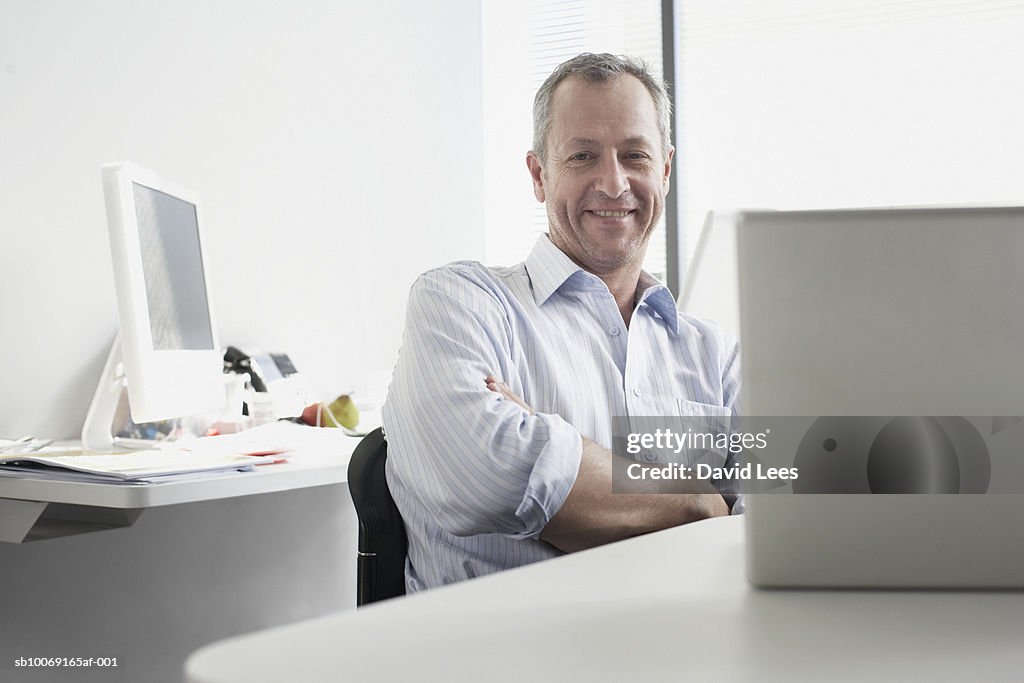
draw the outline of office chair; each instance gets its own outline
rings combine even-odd
[[[387,442],[382,428],[377,428],[362,439],[353,452],[348,469],[348,484],[359,522],[357,565],[357,607],[405,594],[405,578],[404,571],[408,542],[404,524],[388,488],[385,476],[385,464],[387,457]]]

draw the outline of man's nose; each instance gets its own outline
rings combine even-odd
[[[607,156],[599,167],[595,185],[595,189],[611,198],[617,198],[630,189],[629,181],[621,161],[616,156]]]

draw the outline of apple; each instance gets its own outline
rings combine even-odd
[[[306,424],[312,426],[317,426],[318,413],[321,405],[320,403],[315,403],[305,407],[301,414],[301,420]]]
[[[301,419],[306,425],[317,426],[319,416],[319,426],[326,427],[343,427],[354,430],[360,419],[359,411],[349,395],[345,394],[340,396],[328,405],[317,403],[307,406],[302,410]]]
[[[359,412],[354,402],[348,394],[340,396],[329,405],[325,407],[322,422],[326,426],[337,427],[339,425],[349,429],[354,429],[358,423],[360,418]]]

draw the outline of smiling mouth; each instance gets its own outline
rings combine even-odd
[[[589,212],[601,218],[623,218],[634,212],[632,210],[622,211],[611,211],[593,210]]]

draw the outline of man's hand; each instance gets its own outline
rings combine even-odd
[[[612,462],[617,456],[584,436],[580,467],[575,482],[561,508],[550,520],[541,535],[541,539],[566,552],[576,551],[649,532],[711,517],[729,515],[729,507],[714,487],[704,482],[673,483],[670,488],[659,487],[660,493],[612,493]],[[503,382],[489,374],[484,380],[488,389],[515,403],[532,415],[536,412]],[[677,495],[666,495],[669,491]]]
[[[490,373],[485,379],[485,383],[488,389],[515,403],[524,409],[531,415],[535,413],[534,409],[527,404],[524,400],[512,392],[511,388]]]

